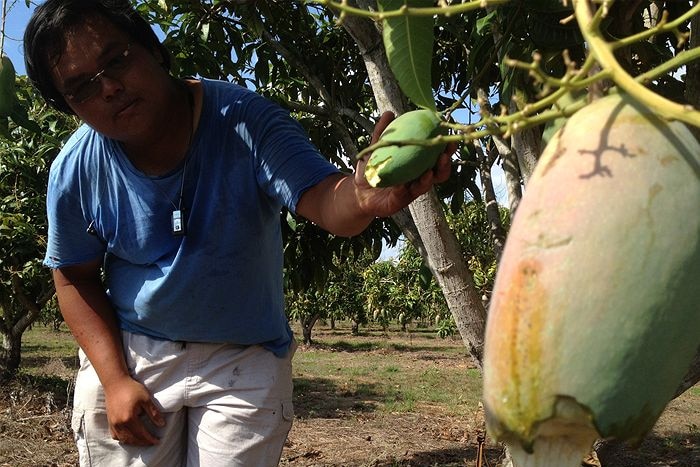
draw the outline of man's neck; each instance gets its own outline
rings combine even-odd
[[[185,82],[179,81],[176,86],[164,117],[157,125],[146,140],[123,143],[124,150],[131,161],[137,169],[148,175],[162,175],[172,171],[182,164],[187,156],[192,140],[196,124],[194,98],[193,90]]]

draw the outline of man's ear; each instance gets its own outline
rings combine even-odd
[[[167,61],[163,55],[161,48],[156,46],[152,46],[149,51],[156,60],[163,68],[167,68],[167,64],[166,66]]]

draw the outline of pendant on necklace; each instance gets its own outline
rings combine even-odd
[[[184,211],[180,209],[177,209],[172,212],[171,219],[171,228],[173,236],[186,236],[186,222],[185,218]]]

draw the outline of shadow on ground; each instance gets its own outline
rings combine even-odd
[[[700,430],[696,430],[685,433],[673,433],[662,436],[652,434],[646,437],[639,447],[634,448],[619,442],[605,442],[598,450],[598,455],[603,466],[626,467],[658,466],[663,467],[700,467]]]
[[[399,459],[394,458],[372,463],[372,467],[425,467],[442,466],[447,467],[452,466],[477,465],[477,448],[473,447],[468,447],[464,448],[440,449],[427,451],[415,452],[405,457]],[[484,465],[492,466],[497,465],[503,454],[502,448],[492,447],[484,450],[483,457]]]
[[[322,378],[294,378],[294,397],[295,417],[300,418],[339,418],[347,416],[349,413],[368,412],[374,411],[378,402],[382,396],[377,390],[375,384],[359,384],[355,389],[343,388],[330,379]]]

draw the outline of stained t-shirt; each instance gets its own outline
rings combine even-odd
[[[104,258],[106,289],[123,330],[176,341],[233,343],[247,345],[262,344],[280,356],[286,352],[292,336],[283,310],[283,262],[280,214],[283,205],[293,212],[302,193],[338,170],[318,153],[299,124],[280,107],[249,90],[223,81],[202,80],[203,102],[200,120],[185,163],[173,172],[159,177],[146,176],[132,165],[119,144],[83,124],[69,140],[51,167],[47,198],[49,225],[48,244],[44,263],[53,269]],[[178,207],[181,190],[186,226],[186,236],[173,236],[171,213]]]

